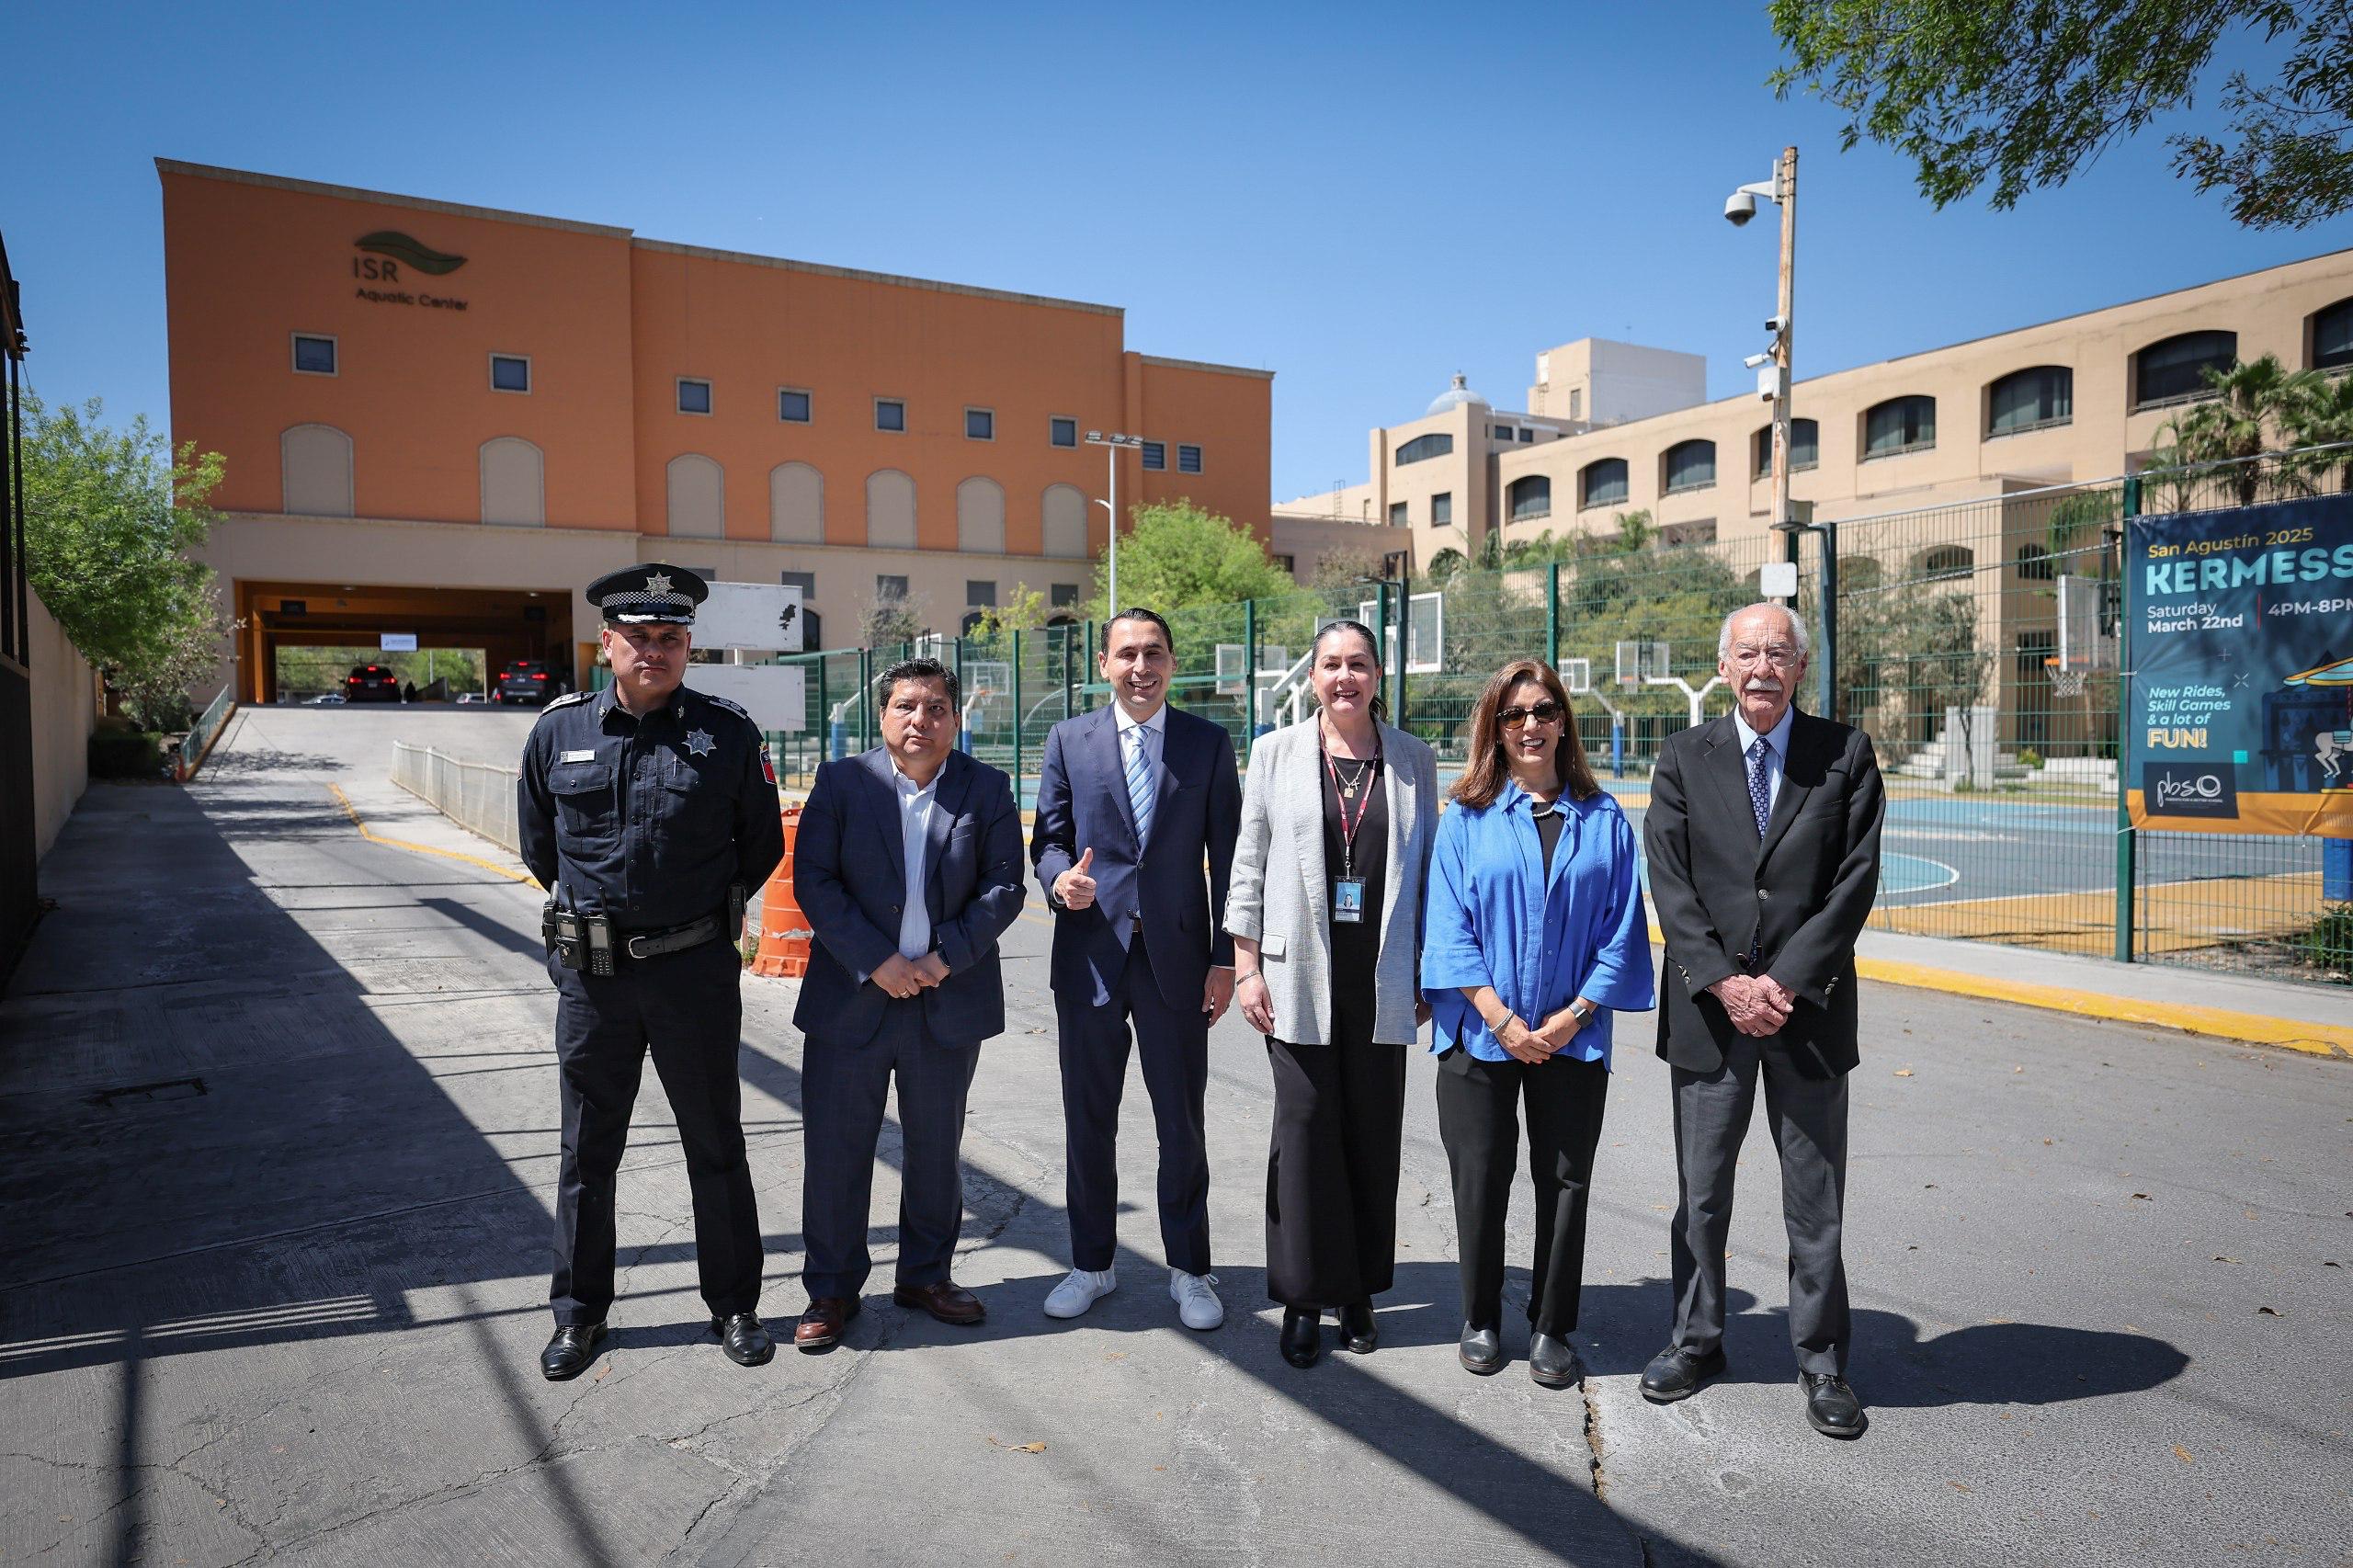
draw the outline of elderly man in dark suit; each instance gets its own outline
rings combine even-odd
[[[1204,1113],[1208,1031],[1233,998],[1233,942],[1211,914],[1224,906],[1240,823],[1241,791],[1232,741],[1222,726],[1167,706],[1174,641],[1165,619],[1148,609],[1125,608],[1105,624],[1098,670],[1114,693],[1111,706],[1056,723],[1045,747],[1031,849],[1036,873],[1056,914],[1050,979],[1057,1005],[1066,1132],[1067,1195],[1074,1267],[1044,1302],[1049,1316],[1076,1317],[1115,1287],[1117,1184],[1115,1137],[1132,1028],[1159,1139],[1158,1203],[1172,1296],[1188,1328],[1211,1330],[1224,1319],[1211,1271]]]
[[[870,1263],[867,1244],[872,1171],[887,1092],[895,1079],[904,1149],[894,1301],[958,1326],[982,1322],[983,1304],[949,1278],[962,1213],[960,1139],[980,1042],[1004,1030],[1003,990],[996,945],[1025,903],[1019,818],[1007,776],[953,749],[961,712],[958,677],[936,661],[919,658],[892,666],[881,676],[882,745],[859,756],[821,765],[799,825],[793,869],[795,895],[815,935],[793,1022],[806,1037],[802,1069],[804,1286],[811,1299],[794,1334],[804,1353],[830,1349],[856,1312]]]
[[[1784,1219],[1790,1244],[1789,1325],[1813,1427],[1835,1438],[1860,1436],[1867,1419],[1845,1376],[1852,1335],[1841,1244],[1848,1108],[1847,1074],[1859,1062],[1855,944],[1875,900],[1884,791],[1870,740],[1858,730],[1791,708],[1809,657],[1805,625],[1784,606],[1765,602],[1733,612],[1720,632],[1719,671],[1735,693],[1734,713],[1670,736],[1659,756],[1644,824],[1652,903],[1665,937],[1658,1051],[1671,1065],[1680,1199],[1672,1232],[1673,1339],[1643,1372],[1642,1392],[1656,1403],[1685,1398],[1724,1368],[1725,1256],[1736,1163],[1760,1078],[1782,1173]]]

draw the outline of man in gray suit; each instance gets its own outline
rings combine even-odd
[[[1859,1437],[1868,1422],[1845,1376],[1852,1333],[1841,1245],[1848,1105],[1846,1075],[1859,1062],[1854,947],[1875,899],[1884,791],[1870,740],[1859,731],[1791,708],[1809,659],[1806,627],[1784,606],[1766,602],[1733,612],[1720,632],[1719,672],[1735,693],[1734,713],[1669,737],[1654,771],[1644,831],[1653,907],[1665,935],[1658,1053],[1671,1064],[1680,1199],[1672,1232],[1673,1340],[1645,1369],[1641,1390],[1654,1403],[1686,1398],[1723,1369],[1724,1264],[1736,1162],[1761,1076],[1782,1175],[1784,1216],[1790,1246],[1789,1322],[1812,1426],[1831,1437]]]

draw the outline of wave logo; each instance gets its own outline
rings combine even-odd
[[[2156,815],[2234,818],[2239,817],[2235,776],[2229,771],[2172,764],[2144,764],[2143,792],[2148,811]]]
[[[428,276],[443,276],[465,265],[466,256],[437,252],[408,234],[395,231],[375,231],[360,236],[355,243],[358,249],[373,254],[364,258],[354,258],[354,273],[369,278],[397,280],[402,266]]]

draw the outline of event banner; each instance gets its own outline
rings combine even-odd
[[[2128,744],[2127,801],[2132,824],[2163,830],[2353,836],[2353,495],[2341,494],[2221,511],[2136,517],[2127,522],[2125,641],[2131,676],[2122,721]]]

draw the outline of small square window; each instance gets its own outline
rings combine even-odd
[[[1079,601],[1079,585],[1075,584],[1065,584],[1058,583],[1051,585],[1050,608],[1060,608],[1075,607]]]
[[[292,340],[293,369],[299,372],[332,376],[337,374],[337,341],[334,336],[295,335]]]
[[[779,579],[782,585],[800,588],[804,606],[814,601],[816,593],[814,574],[811,572],[786,571],[779,573]]]
[[[1074,448],[1078,444],[1077,434],[1077,423],[1074,418],[1056,416],[1051,420],[1051,445],[1060,448]]]
[[[876,599],[882,602],[904,602],[909,595],[909,578],[903,574],[879,574],[876,578]]]
[[[812,418],[812,396],[808,391],[780,388],[779,395],[779,418],[784,422],[808,424]]]
[[[968,439],[987,441],[994,439],[994,413],[991,409],[968,407],[964,413],[965,433]]]
[[[1451,526],[1451,493],[1437,493],[1430,497],[1431,523],[1433,527]]]
[[[1142,467],[1148,471],[1164,471],[1166,466],[1165,444],[1160,442],[1147,441],[1142,445]]]
[[[1535,431],[1529,427],[1521,427],[1518,432],[1518,441],[1523,444],[1532,443],[1535,438]]]
[[[966,603],[968,608],[982,607],[995,607],[997,600],[997,585],[995,581],[980,580],[966,580]]]
[[[530,390],[530,361],[527,357],[494,354],[490,357],[491,384],[494,390],[527,394]]]
[[[1402,528],[1409,525],[1409,505],[1404,502],[1397,502],[1390,505],[1388,511],[1388,518],[1390,526]]]
[[[708,380],[679,378],[676,382],[677,410],[683,414],[708,415],[711,413],[711,385]]]
[[[1285,573],[1296,576],[1297,571],[1295,554],[1279,554],[1273,557],[1275,564]]]
[[[1200,446],[1180,444],[1177,449],[1177,465],[1179,472],[1199,474],[1202,472],[1202,456]]]
[[[874,405],[876,428],[881,431],[903,432],[906,429],[904,403],[901,400],[877,399]]]

